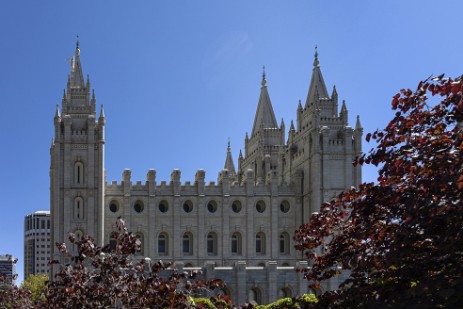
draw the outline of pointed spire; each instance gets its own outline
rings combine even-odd
[[[55,118],[57,119],[61,117],[59,109],[59,105],[58,104],[56,105]]]
[[[84,81],[80,59],[79,36],[77,35],[75,54],[72,58],[71,61],[71,74],[70,72],[68,83],[70,87],[75,88],[84,88]]]
[[[239,156],[239,160],[242,160],[243,158],[242,151],[240,148]]]
[[[99,118],[105,118],[104,110],[103,103],[102,105],[101,103],[100,114]]]
[[[338,96],[335,84],[333,87],[331,98],[334,98]]]
[[[228,143],[226,159],[224,167],[224,169],[228,169],[229,173],[233,176],[236,175],[236,172],[232,157],[230,145],[230,141],[229,139]]]
[[[278,125],[275,116],[266,85],[267,81],[266,82],[265,65],[263,68],[262,85],[258,104],[256,112],[252,131],[251,136],[252,137],[262,128],[278,128]]]
[[[315,52],[315,57],[313,65],[314,65],[311,79],[307,98],[306,102],[306,106],[309,106],[309,104],[320,98],[329,98],[328,92],[321,72],[318,57],[318,49],[316,45]]]
[[[345,100],[342,101],[341,113],[347,113],[347,109]]]
[[[284,119],[283,118],[281,119],[280,128],[284,128],[285,126]]]
[[[319,67],[318,52],[318,47],[316,44],[315,49],[314,59],[313,66],[315,67]]]
[[[357,117],[355,128],[356,132],[358,130],[363,130],[363,128],[360,122],[360,118],[358,114]]]
[[[301,100],[299,100],[298,107],[298,111],[301,112],[302,111],[302,107]]]
[[[291,120],[290,128],[290,132],[293,131],[295,131],[295,127],[294,126],[293,120]]]

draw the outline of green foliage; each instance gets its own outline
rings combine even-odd
[[[258,309],[281,309],[304,308],[318,308],[317,306],[318,300],[315,294],[305,294],[298,298],[283,298],[276,301],[270,304],[266,305],[259,305],[254,308]]]
[[[29,290],[32,294],[32,302],[36,302],[40,300],[44,300],[47,292],[47,283],[49,279],[48,275],[42,274],[31,274],[27,279],[23,281],[20,288],[23,289]]]
[[[208,299],[206,298],[193,298],[193,302],[196,308],[197,308],[216,309],[218,308]]]

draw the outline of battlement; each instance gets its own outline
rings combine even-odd
[[[240,183],[235,175],[231,175],[227,169],[223,169],[218,175],[217,181],[209,181],[206,185],[205,178],[205,172],[201,169],[197,171],[194,182],[189,181],[181,182],[181,171],[176,169],[172,172],[170,182],[164,181],[156,182],[156,171],[151,168],[147,174],[147,178],[144,182],[139,180],[133,182],[131,179],[131,169],[125,169],[120,182],[113,180],[110,183],[106,182],[106,190],[108,194],[133,194],[138,195],[142,194],[155,195],[177,195],[181,196],[194,195],[242,195],[247,192],[251,191],[257,194],[271,194],[271,185],[272,175],[268,175],[267,181],[255,182],[254,172],[251,168],[244,174]],[[287,194],[293,194],[292,189],[286,185],[278,186],[280,192]]]

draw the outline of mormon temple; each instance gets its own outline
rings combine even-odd
[[[84,80],[78,41],[61,105],[57,105],[54,120],[54,135],[50,150],[50,205],[52,225],[52,243],[68,243],[67,247],[75,251],[69,243],[68,234],[92,236],[99,245],[110,243],[116,220],[120,216],[124,218],[129,229],[135,233],[142,243],[140,257],[173,261],[178,269],[201,269],[206,278],[220,278],[227,283],[226,292],[237,305],[253,300],[264,305],[279,298],[296,296],[308,292],[308,282],[294,269],[309,267],[304,256],[293,248],[293,232],[303,223],[308,222],[311,214],[319,210],[321,203],[330,199],[343,190],[361,184],[361,168],[351,163],[361,152],[363,130],[357,115],[355,127],[350,127],[346,102],[342,101],[340,110],[336,87],[329,94],[323,78],[316,51],[306,100],[295,106],[296,122],[291,121],[288,130],[283,122],[277,123],[269,94],[265,73],[262,78],[259,97],[251,133],[245,135],[244,152],[240,152],[237,162],[233,160],[229,144],[225,156],[225,163],[216,182],[205,183],[205,170],[196,171],[194,182],[182,181],[180,169],[173,170],[168,181],[158,180],[154,169],[148,170],[144,181],[132,181],[130,169],[123,170],[121,181],[107,182],[105,176],[105,127],[106,117],[102,106],[97,109],[97,102],[88,77]],[[55,247],[51,258],[66,261]],[[325,290],[337,287],[337,282],[331,281],[324,285]]]

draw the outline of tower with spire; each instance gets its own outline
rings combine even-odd
[[[54,136],[50,149],[51,160],[50,173],[50,200],[52,231],[51,243],[68,243],[67,235],[72,232],[78,237],[88,234],[93,236],[99,245],[104,243],[104,191],[105,187],[104,176],[104,147],[105,139],[104,135],[105,121],[103,106],[101,107],[99,116],[96,120],[96,99],[94,93],[91,89],[89,76],[85,82],[80,58],[81,54],[78,37],[74,55],[71,59],[71,66],[66,88],[63,94],[61,102],[61,110],[57,104],[54,120]],[[52,246],[52,259],[62,259],[55,246]],[[77,249],[68,244],[70,251]]]

